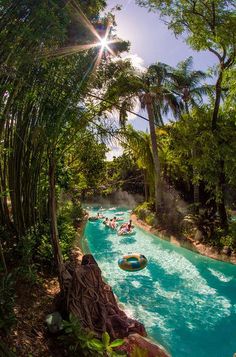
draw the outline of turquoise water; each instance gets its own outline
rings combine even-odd
[[[154,339],[159,342],[170,352],[173,357],[232,357],[236,349],[236,266],[210,259],[173,245],[137,228],[136,235],[123,237],[103,225],[101,220],[96,222],[88,222],[85,228],[85,241],[90,251],[94,256],[100,267],[106,280],[110,284],[129,315],[144,323],[148,334]],[[148,264],[145,269],[137,272],[126,272],[120,269],[117,263],[119,258],[126,254],[135,252],[143,254],[148,258]],[[124,211],[124,209],[119,208],[112,211],[101,212],[111,218],[119,211]],[[125,210],[126,220],[129,216],[129,212]]]

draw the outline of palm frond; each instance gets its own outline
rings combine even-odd
[[[173,71],[172,82],[170,87],[171,91],[175,93],[179,100],[182,104],[179,103],[179,109],[183,111],[183,107],[186,112],[188,107],[189,106],[194,106],[199,105],[203,103],[203,97],[208,94],[210,90],[210,86],[201,83],[209,76],[205,72],[198,70],[193,70],[193,57],[188,57],[187,59],[179,63],[178,64],[176,70]]]

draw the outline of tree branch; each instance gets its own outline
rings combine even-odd
[[[218,58],[221,63],[222,61],[222,57],[217,51],[210,47],[208,47],[209,51],[216,55]]]

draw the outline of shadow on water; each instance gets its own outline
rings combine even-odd
[[[120,243],[125,244],[131,244],[136,242],[136,239],[133,237],[127,237],[120,239]]]

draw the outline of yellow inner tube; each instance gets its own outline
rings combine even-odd
[[[136,253],[134,254],[124,255],[120,260],[119,258],[118,264],[120,268],[126,271],[136,271],[141,270],[145,268],[147,264],[147,259],[144,255]]]

